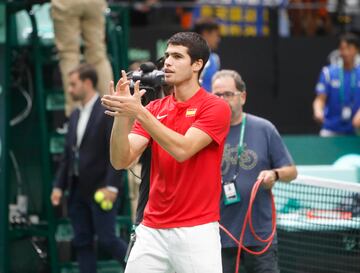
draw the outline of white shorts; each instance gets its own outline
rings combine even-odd
[[[221,250],[221,246],[218,221],[206,224],[192,227],[188,227],[164,229],[156,229],[140,225],[136,228],[136,241],[128,260],[125,273],[218,273],[222,273]]]

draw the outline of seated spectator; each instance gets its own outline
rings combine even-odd
[[[297,36],[304,35],[309,36],[322,35],[332,32],[332,27],[331,18],[327,10],[326,3],[327,5],[327,0],[317,0],[316,2],[309,0],[290,0],[289,3],[294,7],[288,10],[289,15],[291,23],[292,29],[292,35]]]

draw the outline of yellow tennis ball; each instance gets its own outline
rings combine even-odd
[[[98,203],[102,202],[104,200],[105,196],[105,194],[101,191],[96,191],[95,195],[94,196],[95,201]]]
[[[108,200],[104,200],[100,203],[102,204],[100,205],[103,210],[108,211],[112,209],[113,205],[114,204],[110,201]]]

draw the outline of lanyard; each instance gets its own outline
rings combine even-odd
[[[234,182],[239,174],[239,165],[241,156],[244,150],[244,137],[246,121],[246,115],[244,112],[243,115],[240,130],[240,138],[238,146],[237,155],[237,161],[236,166],[235,173],[233,177],[233,180]]]
[[[344,69],[341,69],[339,73],[340,86],[339,89],[339,95],[341,104],[344,105],[345,103],[345,95],[344,76]],[[350,104],[352,104],[355,92],[356,84],[356,71],[354,68],[351,72],[351,76],[350,91]]]

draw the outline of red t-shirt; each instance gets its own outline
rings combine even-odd
[[[210,144],[186,161],[179,163],[155,141],[152,141],[151,136],[144,130],[139,122],[135,122],[132,132],[146,137],[151,140],[152,149],[149,199],[144,214],[143,225],[155,228],[166,228],[183,227],[199,225],[219,220],[219,206],[221,190],[221,163],[224,143],[229,129],[231,112],[227,102],[201,89],[185,102],[177,102],[172,95],[152,102],[146,107],[152,114],[167,127],[183,135],[192,127],[198,128],[209,135],[213,140]]]

